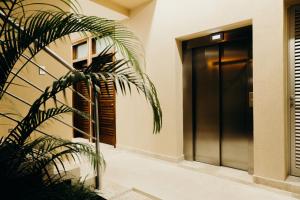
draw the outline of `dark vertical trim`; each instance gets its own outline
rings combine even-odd
[[[222,65],[223,49],[224,49],[222,44],[219,44],[219,65],[218,63],[219,69],[219,127],[220,131],[219,142],[219,165],[222,166],[222,148],[223,130],[223,104],[222,106],[223,98],[223,82],[222,69]]]
[[[195,162],[196,158],[196,111],[195,113],[196,107],[196,99],[195,101],[196,95],[197,84],[196,79],[195,66],[193,60],[194,53],[194,49],[192,49],[192,82],[192,131],[193,135],[192,136],[193,140],[192,144],[193,154],[193,159]]]
[[[184,158],[187,160],[193,160],[193,111],[192,104],[193,102],[192,97],[193,93],[192,76],[192,49],[186,49],[185,47],[185,43],[182,44],[183,52],[183,62],[182,75],[183,105],[182,103],[183,109],[183,137],[184,141],[183,146]]]

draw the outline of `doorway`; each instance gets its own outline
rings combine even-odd
[[[114,85],[112,80],[107,80],[107,83],[101,82],[100,85],[100,92],[98,95],[99,132],[100,142],[105,143],[116,147],[116,93]],[[73,67],[79,70],[88,67],[99,53],[101,53],[106,46],[101,39],[87,37],[73,42],[72,48],[73,60]],[[74,92],[73,93],[73,107],[91,117],[94,112],[94,105],[90,102],[94,102],[94,94],[92,88],[87,86],[85,82],[83,81],[73,85]],[[94,126],[92,120],[84,117],[74,112],[73,117],[73,125],[76,129],[73,130],[74,137],[80,137],[88,139],[91,141],[95,141],[95,133]],[[93,101],[88,101],[90,99]]]
[[[184,47],[188,54],[183,58],[191,61],[184,61],[189,63],[191,70],[191,74],[192,97],[188,100],[192,103],[190,111],[191,119],[192,144],[188,144],[188,140],[183,143],[192,148],[191,160],[202,162],[215,165],[220,165],[230,167],[247,171],[251,171],[252,153],[253,117],[252,98],[253,94],[252,79],[252,31],[251,26],[239,29],[220,33],[218,40],[213,40],[211,35],[186,42]],[[188,114],[185,109],[184,114]],[[185,99],[184,103],[188,103]]]

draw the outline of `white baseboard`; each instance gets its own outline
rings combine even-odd
[[[140,154],[154,158],[155,158],[171,162],[179,162],[183,160],[184,160],[184,155],[183,155],[176,157],[163,154],[154,153],[154,152],[147,151],[140,149],[123,145],[118,145],[117,143],[117,148],[119,149],[128,151]]]

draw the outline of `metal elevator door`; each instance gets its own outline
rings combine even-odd
[[[207,47],[202,47],[193,49],[192,61],[193,69],[193,86],[194,128],[194,160],[216,165],[221,165],[244,170],[249,170],[250,156],[249,146],[252,136],[252,106],[251,102],[252,92],[252,71],[250,42],[246,40],[238,40],[240,41],[229,42]]]
[[[220,165],[220,105],[219,100],[220,96],[219,89],[220,91],[219,76],[219,46],[214,46],[210,47],[193,49],[193,57],[192,55],[193,63],[193,87],[194,99],[193,103],[195,108],[194,113],[194,117],[195,143],[194,147],[195,159],[194,160],[216,165]]]

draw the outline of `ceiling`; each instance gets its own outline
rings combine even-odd
[[[139,6],[149,2],[153,0],[110,0],[113,2],[127,9],[131,10]]]
[[[129,16],[131,10],[138,7],[142,5],[150,2],[154,0],[91,0],[113,10],[118,12],[127,16]]]

